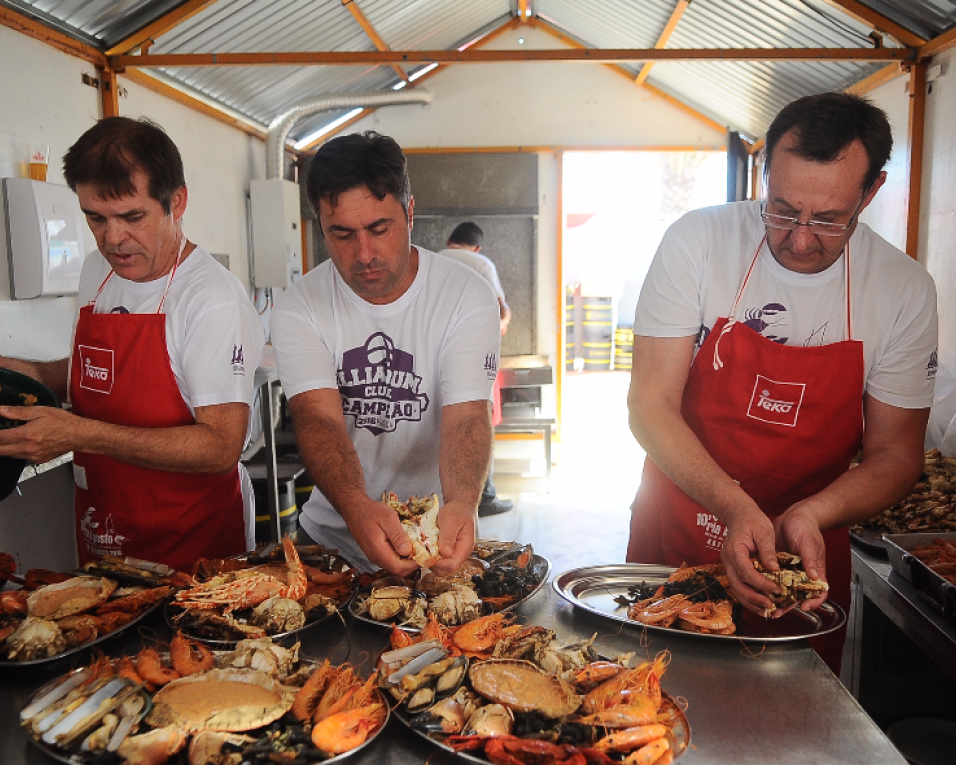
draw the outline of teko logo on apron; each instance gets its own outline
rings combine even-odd
[[[114,356],[112,350],[79,345],[79,354],[81,365],[79,385],[85,389],[107,394],[111,392],[114,379]]]
[[[795,427],[806,387],[804,383],[777,382],[758,374],[755,383],[747,415],[748,417],[773,424]]]

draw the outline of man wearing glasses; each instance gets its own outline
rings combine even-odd
[[[848,528],[905,498],[922,472],[924,435],[936,372],[937,319],[935,286],[925,269],[857,220],[884,182],[893,139],[885,114],[866,99],[844,94],[826,93],[799,99],[783,109],[766,132],[766,199],[693,211],[674,224],[664,237],[644,285],[636,314],[629,410],[631,429],[648,454],[640,489],[633,505],[628,561],[674,565],[724,562],[735,595],[746,609],[762,614],[772,605],[766,594],[777,588],[753,569],[752,556],[776,571],[776,549],[800,555],[809,577],[829,582],[829,597],[845,609],[849,607],[850,558]],[[813,645],[838,675],[844,633],[838,633]],[[805,610],[821,605],[822,598],[803,602]],[[847,470],[859,452],[860,465]]]

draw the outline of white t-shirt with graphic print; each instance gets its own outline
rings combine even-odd
[[[170,285],[163,308],[166,319],[166,340],[171,366],[181,394],[191,413],[198,407],[238,402],[252,405],[254,376],[265,342],[265,333],[261,320],[239,280],[198,245],[178,267]],[[147,282],[133,282],[112,274],[96,301],[94,313],[155,313],[167,284],[167,276]],[[92,299],[110,271],[109,263],[96,251],[85,258],[78,290],[77,312]]]
[[[850,240],[851,330],[853,339],[863,341],[865,391],[883,403],[902,408],[923,408],[932,405],[937,360],[937,307],[934,280],[922,266],[860,223]],[[634,334],[655,337],[682,337],[699,333],[698,348],[719,318],[728,316],[738,290],[765,231],[757,202],[740,202],[690,212],[674,223],[665,235],[648,272],[636,310]],[[821,346],[846,339],[845,254],[821,274],[801,274],[786,269],[775,260],[765,242],[736,312],[736,318],[769,339],[791,346]]]
[[[347,428],[362,465],[368,496],[378,501],[386,490],[396,493],[404,502],[409,496],[442,495],[439,474],[440,419],[442,406],[490,399],[498,364],[500,342],[498,305],[490,284],[471,269],[419,247],[418,273],[409,289],[393,303],[375,306],[361,298],[343,281],[329,260],[298,281],[277,303],[271,319],[271,330],[280,378],[287,398],[314,389],[339,389]],[[344,521],[316,487],[300,516],[301,527],[317,542],[335,548],[355,565],[367,570],[374,569],[350,534]]]

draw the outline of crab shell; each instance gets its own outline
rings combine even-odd
[[[28,615],[43,619],[56,620],[91,609],[105,602],[117,587],[116,581],[104,577],[78,576],[62,582],[41,587],[27,597]]]
[[[152,709],[146,719],[147,724],[154,727],[174,725],[190,733],[206,730],[237,732],[256,729],[277,720],[291,708],[297,690],[286,687],[265,673],[254,670],[232,669],[216,669],[172,681],[154,695]]]
[[[474,691],[491,702],[501,704],[515,711],[525,712],[538,711],[548,717],[557,718],[571,714],[580,706],[582,699],[568,683],[548,674],[529,661],[502,659],[491,659],[473,663],[469,671],[469,680]]]
[[[59,627],[55,622],[34,617],[28,617],[22,621],[14,632],[8,636],[3,646],[7,660],[30,661],[36,658],[44,658],[52,656],[63,651],[66,646],[66,640]]]
[[[461,586],[454,589],[449,590],[434,598],[429,607],[441,624],[448,626],[464,624],[481,616],[482,603],[477,594],[473,589]]]
[[[386,586],[373,589],[367,600],[367,607],[369,616],[376,621],[386,621],[398,615],[405,607],[413,597],[411,588],[404,586]]]

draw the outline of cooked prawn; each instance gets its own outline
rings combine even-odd
[[[211,669],[214,664],[214,656],[210,650],[197,641],[186,638],[181,631],[178,631],[170,643],[170,659],[174,669],[182,676],[198,673]]]
[[[175,679],[181,678],[176,670],[164,667],[158,653],[155,649],[145,648],[138,654],[136,662],[136,671],[145,681],[158,686],[163,686]]]
[[[332,714],[316,724],[312,731],[312,740],[315,746],[328,754],[339,754],[350,751],[364,742],[370,733],[380,726],[385,716],[382,704],[377,703]]]
[[[328,658],[314,670],[305,683],[297,693],[291,709],[293,716],[301,722],[311,720],[319,701],[331,682],[338,675],[338,668],[332,666]]]
[[[477,653],[484,653],[490,651],[504,634],[514,617],[508,613],[498,613],[475,619],[461,626],[455,633],[453,639],[454,645],[464,652]]]
[[[650,742],[665,736],[667,732],[666,726],[658,723],[647,724],[617,731],[606,736],[595,743],[594,747],[603,750],[611,750],[625,752],[631,751]]]
[[[625,765],[656,765],[669,752],[670,748],[669,741],[665,738],[660,738],[645,745],[628,755],[623,761]]]

